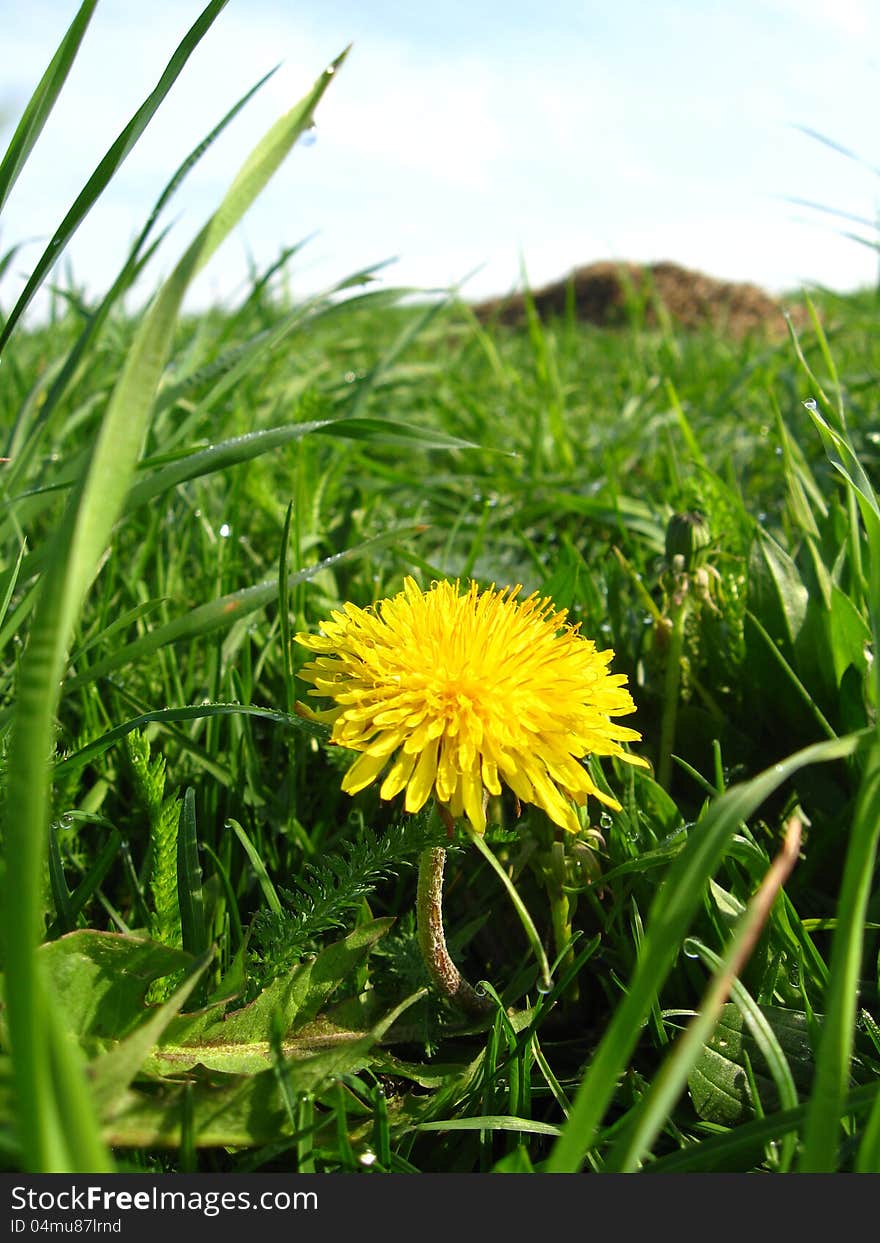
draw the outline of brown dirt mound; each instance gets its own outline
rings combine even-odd
[[[777,336],[787,333],[782,305],[754,284],[723,281],[668,261],[643,265],[605,261],[575,268],[570,276],[533,291],[531,296],[542,319],[565,314],[571,284],[577,319],[608,327],[628,325],[634,308],[648,326],[656,326],[665,311],[675,326],[687,329],[709,328],[739,339],[754,334]],[[525,322],[525,302],[522,294],[480,302],[473,308],[481,319],[518,326]]]

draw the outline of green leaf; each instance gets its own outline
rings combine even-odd
[[[786,652],[791,652],[806,615],[808,600],[808,593],[796,566],[784,549],[765,531],[759,528],[752,549],[749,570],[749,586],[750,608],[775,642],[781,642]]]
[[[727,1126],[735,1125],[756,1113],[747,1072],[747,1059],[753,1071],[763,1114],[796,1106],[797,1101],[782,1101],[760,1046],[749,1031],[743,1014],[736,1004],[728,1003],[723,1008],[719,1022],[692,1071],[688,1083],[694,1107],[703,1120]],[[766,1019],[791,1070],[795,1084],[808,1091],[816,1068],[809,1036],[809,1019],[806,1013],[762,1005],[759,1012]]]
[[[41,947],[38,957],[45,966],[55,995],[63,1009],[66,1027],[88,1048],[121,1039],[134,1029],[143,1018],[145,993],[153,981],[192,965],[192,957],[179,949],[161,945],[148,939],[125,934],[79,930]]]
[[[870,627],[856,607],[850,596],[833,583],[831,592],[830,615],[830,649],[836,680],[839,687],[847,669],[852,665],[859,673],[865,673],[868,662],[868,653],[871,636]]]
[[[344,980],[351,978],[377,941],[386,934],[394,920],[382,919],[364,924],[344,939],[322,950],[314,960],[299,964],[287,975],[271,982],[249,1006],[219,1018],[209,1015],[183,1016],[171,1024],[151,1064],[160,1073],[181,1072],[200,1064],[214,1069],[249,1074],[265,1068],[272,1061],[271,1040],[273,1023],[278,1023],[282,1032],[289,1033],[297,1026],[308,1022]],[[294,1041],[286,1052],[294,1053]]]
[[[97,1057],[90,1065],[90,1081],[93,1100],[98,1111],[104,1116],[113,1111],[123,1094],[140,1070],[168,1024],[182,1007],[213,957],[213,953],[209,952],[193,963],[184,980],[165,1003],[151,1008],[147,1018],[126,1037],[113,1047]]]

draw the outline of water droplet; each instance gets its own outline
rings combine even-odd
[[[357,377],[355,371],[347,371],[344,376],[345,383],[349,384],[354,383]]]
[[[816,400],[811,398],[804,401],[803,404],[806,409],[811,412],[817,412],[817,408],[818,409]]]
[[[229,537],[231,533],[231,526],[227,523],[224,522],[220,527],[218,533],[221,538],[225,539]]]
[[[689,939],[684,942],[683,949],[685,956],[691,959],[699,959],[699,954],[693,946],[692,942]]]
[[[774,455],[778,457],[782,457],[782,449],[779,445],[774,448]]]
[[[537,992],[542,995],[546,995],[550,993],[554,987],[552,979],[544,979],[539,977],[538,981],[536,983]]]
[[[301,135],[299,141],[300,145],[305,146],[313,146],[317,140],[316,126],[313,122]]]
[[[375,1163],[377,1155],[370,1150],[365,1150],[359,1157],[360,1164],[368,1167]]]

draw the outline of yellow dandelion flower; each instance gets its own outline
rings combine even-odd
[[[580,760],[591,754],[612,756],[646,767],[644,760],[625,751],[621,743],[640,740],[640,734],[613,721],[636,710],[623,674],[609,674],[612,650],[599,651],[549,598],[516,599],[521,588],[479,590],[474,582],[463,595],[458,583],[438,582],[425,592],[409,577],[402,592],[366,610],[349,603],[322,624],[322,635],[297,634],[296,641],[318,654],[298,674],[314,687],[308,694],[333,700],[335,707],[310,715],[332,725],[331,742],[361,753],[343,778],[342,788],[353,795],[383,775],[380,797],[390,800],[405,789],[405,810],[418,812],[432,793],[451,817],[466,816],[477,833],[486,829],[486,795],[500,795],[503,782],[520,801],[540,806],[556,824],[575,833],[580,827],[572,803],[583,806],[589,794],[616,810],[621,804],[598,789]]]

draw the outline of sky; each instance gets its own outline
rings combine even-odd
[[[754,281],[777,293],[815,284],[845,290],[877,281],[877,251],[844,234],[873,238],[879,198],[880,5],[874,0],[615,0],[432,0],[231,0],[191,58],[151,125],[64,253],[77,283],[95,297],[108,287],[151,206],[177,165],[245,91],[277,63],[280,68],[189,176],[167,212],[173,227],[142,283],[144,297],[170,271],[264,131],[306,92],[327,63],[352,43],[348,58],[319,106],[312,142],[301,143],[193,287],[188,305],[234,304],[246,289],[248,265],[269,266],[283,247],[308,239],[289,268],[293,296],[307,296],[367,266],[393,260],[380,274],[384,285],[432,289],[458,284],[470,299],[510,292],[526,274],[533,288],[596,260],[673,260],[719,277]],[[0,219],[0,252],[26,241],[0,288],[0,306],[8,309],[41,250],[96,164],[157,81],[176,45],[203,7],[188,0],[100,0],[63,94]],[[0,151],[77,8],[73,0],[0,0]]]

